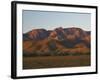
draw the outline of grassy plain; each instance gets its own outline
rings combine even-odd
[[[23,60],[23,69],[32,69],[47,68],[56,68],[59,67],[57,68],[62,67],[77,67],[86,66],[90,66],[91,64],[90,65],[91,61],[90,63],[91,59],[90,61],[90,55],[70,55],[68,56],[44,56],[30,57],[25,57],[24,55]]]

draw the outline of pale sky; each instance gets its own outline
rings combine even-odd
[[[90,31],[91,27],[91,14],[87,13],[79,13],[65,12],[61,12],[45,11],[37,11],[31,10],[33,11],[29,10],[23,10],[22,17],[22,23],[23,29],[23,33],[25,33],[32,30],[33,29],[38,29],[43,28],[49,30],[56,29],[54,28],[61,27],[66,28],[73,27],[77,27],[85,30]]]

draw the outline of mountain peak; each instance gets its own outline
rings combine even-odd
[[[46,38],[48,35],[48,31],[44,29],[34,29],[25,34],[28,34],[29,38],[33,40],[40,40]]]
[[[55,28],[55,30],[62,30],[64,28],[62,27],[57,27],[59,28]]]
[[[63,27],[59,27],[54,29],[54,30],[47,30],[42,28],[42,29],[34,29],[24,34],[24,37],[25,39],[29,39],[29,38],[33,40],[43,40],[43,39],[48,38],[48,37],[57,38],[58,37],[58,39],[63,39],[64,40],[66,38],[70,40],[72,40],[72,39],[75,40],[76,38],[81,38],[81,37],[84,37],[88,35],[90,35],[90,32],[89,31],[88,32],[81,29],[80,28],[76,28],[77,27],[63,28]],[[28,38],[27,38],[28,37]],[[74,38],[74,39],[73,38]]]

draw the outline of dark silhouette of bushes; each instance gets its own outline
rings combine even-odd
[[[23,56],[27,57],[31,57],[42,56],[71,56],[84,55],[90,55],[90,52],[84,53],[70,53],[62,52],[58,50],[54,50],[56,51],[43,52],[32,52],[34,53],[23,52]]]

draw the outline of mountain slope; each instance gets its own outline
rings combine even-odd
[[[35,29],[24,34],[23,35],[23,50],[25,54],[33,54],[37,55],[35,54],[44,55],[49,55],[57,53],[63,54],[64,52],[64,54],[69,53],[71,54],[84,53],[82,54],[86,53],[90,53],[90,49],[91,45],[90,47],[91,36],[90,31],[85,31],[79,28],[73,28],[75,27],[69,28],[64,28],[60,27],[58,28],[57,28],[53,30],[37,29]]]

